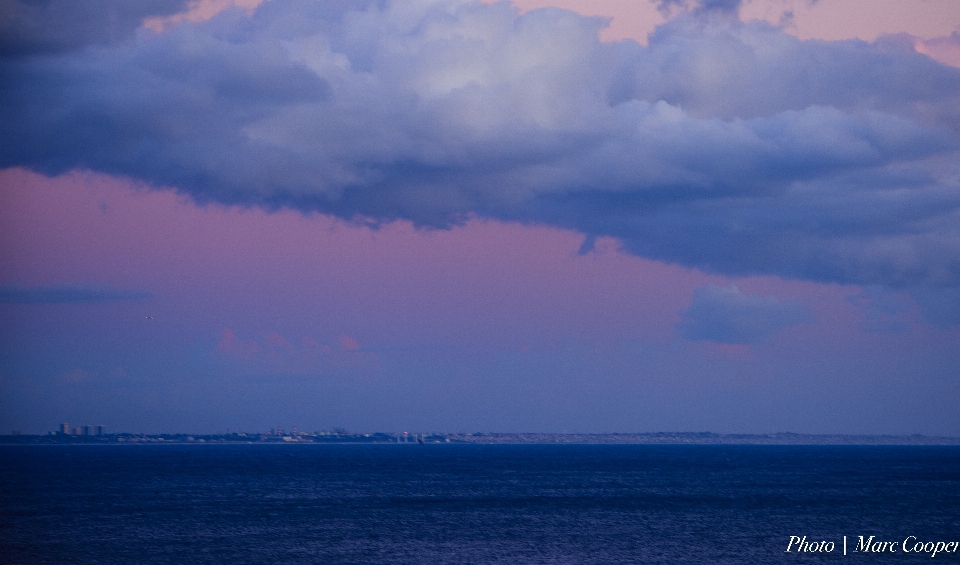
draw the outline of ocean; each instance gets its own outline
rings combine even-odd
[[[960,551],[923,552],[937,542],[960,542],[960,446],[503,445],[178,445],[76,445],[0,446],[0,564],[419,564],[850,563],[960,563]],[[879,553],[853,551],[868,541]]]

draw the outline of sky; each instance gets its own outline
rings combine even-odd
[[[555,0],[475,1],[117,0],[1,1],[0,18],[0,432],[47,433],[62,423],[105,425],[108,431],[207,433],[283,429],[436,432],[633,432],[804,433],[960,435],[960,3],[950,0]]]

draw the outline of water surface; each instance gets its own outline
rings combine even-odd
[[[930,556],[913,554],[842,555],[842,536],[874,535],[879,539],[960,540],[960,447],[849,446],[479,445],[51,445],[0,447],[0,564],[117,564],[142,563],[237,564],[453,564],[793,563],[797,562],[928,563]],[[784,553],[791,535],[836,542],[836,551],[827,555]],[[938,555],[933,562],[960,562],[959,553]]]

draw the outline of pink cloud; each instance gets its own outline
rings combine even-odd
[[[927,40],[917,37],[913,37],[913,47],[917,52],[922,53],[943,64],[960,68],[960,32],[955,32],[948,36],[937,37]]]
[[[246,360],[253,360],[261,350],[259,343],[254,340],[239,340],[230,328],[223,328],[220,339],[216,347],[216,351],[221,354]]]
[[[360,344],[356,340],[351,337],[346,335],[342,335],[339,339],[339,344],[340,348],[344,351],[357,351],[361,349]]]
[[[142,27],[161,33],[180,23],[187,22],[198,22],[210,19],[224,10],[235,8],[251,12],[264,1],[262,0],[192,0],[187,11],[167,17],[154,17],[145,19]]]
[[[224,328],[221,332],[215,351],[221,359],[242,363],[234,368],[244,373],[319,374],[325,374],[335,371],[357,371],[366,377],[379,370],[379,360],[375,354],[370,352],[362,352],[359,343],[347,335],[340,336],[337,349],[319,341],[311,336],[304,336],[295,344],[277,332],[269,332],[261,338],[240,339],[231,328]]]

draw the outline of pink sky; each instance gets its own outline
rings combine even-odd
[[[785,31],[802,39],[842,40],[856,38],[869,42],[884,34],[907,33],[926,40],[949,35],[960,28],[960,4],[952,0],[817,0],[746,0],[741,7],[741,20],[761,19],[776,25],[783,25]],[[549,6],[564,8],[589,16],[597,16],[611,19],[609,27],[602,32],[601,37],[609,41],[629,38],[644,43],[648,34],[666,20],[653,3],[633,0],[512,0],[512,4],[524,11]]]
[[[487,429],[589,426],[590,417],[611,429],[653,426],[739,431],[755,427],[798,430],[806,409],[793,405],[750,417],[713,409],[707,399],[734,394],[749,400],[787,393],[805,402],[822,393],[855,395],[848,410],[830,399],[823,425],[808,425],[807,431],[824,431],[830,425],[852,432],[884,428],[883,420],[863,419],[864,401],[881,402],[886,420],[901,425],[917,398],[899,406],[870,383],[908,378],[907,366],[949,362],[960,332],[936,330],[920,322],[913,306],[894,316],[905,331],[871,331],[864,303],[851,303],[859,288],[786,281],[773,277],[729,279],[626,255],[610,240],[600,240],[594,252],[578,256],[581,235],[556,229],[476,220],[451,230],[423,231],[399,222],[375,231],[323,216],[195,204],[169,191],[154,191],[102,175],[80,172],[53,179],[16,169],[2,171],[0,279],[34,287],[69,281],[149,290],[157,298],[93,315],[86,306],[55,307],[64,327],[94,323],[87,337],[125,332],[102,351],[114,361],[65,365],[47,391],[67,419],[106,419],[114,426],[163,427],[164,417],[122,391],[124,384],[165,377],[162,360],[130,360],[109,352],[115,347],[195,358],[193,367],[171,381],[175,388],[159,392],[161,400],[185,405],[182,425],[216,426],[210,419],[190,414],[211,391],[195,379],[206,371],[239,380],[239,395],[262,375],[317,375],[320,381],[281,408],[247,407],[221,427],[244,428],[280,421],[283,425],[377,427],[396,420],[405,426],[466,429],[487,424]],[[741,292],[801,301],[816,320],[785,329],[764,345],[735,345],[683,342],[674,327],[697,287],[736,284]],[[138,415],[91,417],[69,400],[82,388],[102,386],[121,386],[116,401],[137,408]],[[514,413],[513,401],[509,395],[528,395],[531,407],[564,406],[581,390],[584,400],[538,421]],[[448,398],[439,404],[429,393],[396,406],[406,387],[438,387]],[[4,375],[8,392],[26,396],[21,375]],[[681,402],[695,411],[683,417],[661,409]],[[377,407],[382,417],[358,417],[359,403]],[[299,404],[314,395],[327,420]],[[447,366],[446,378],[409,375],[416,369],[428,372]],[[46,307],[16,306],[13,320]],[[945,382],[914,382],[920,390],[938,390]],[[536,375],[530,385],[509,379],[526,373]],[[944,430],[915,420],[910,430]],[[842,382],[833,376],[838,369],[859,376]],[[629,411],[628,397],[645,407],[642,414]],[[41,330],[23,320],[24,337]],[[484,382],[497,382],[499,389],[486,390]],[[593,382],[578,384],[584,371]]]
[[[743,3],[740,13],[741,21],[763,20],[782,28],[785,32],[803,39],[843,40],[858,39],[871,42],[884,35],[905,34],[913,36],[915,49],[944,64],[960,67],[960,37],[948,37],[955,32],[960,32],[960,2],[949,0],[748,0]],[[512,0],[512,4],[523,12],[549,6],[571,10],[587,16],[610,18],[609,25],[599,33],[603,41],[630,39],[646,44],[647,36],[666,19],[654,3],[634,0]]]
[[[919,39],[918,50],[944,63],[959,66],[956,39],[947,47],[927,47],[926,41],[940,39],[941,45],[948,35],[960,31],[960,3],[951,0],[744,0],[740,12],[743,21],[758,19],[783,27],[784,31],[803,39],[845,40],[854,38],[872,42],[882,35],[906,33]],[[630,39],[646,44],[647,35],[666,20],[654,2],[639,0],[511,0],[512,4],[522,12],[544,7],[558,7],[589,16],[609,18],[611,23],[599,34],[603,41]],[[152,18],[145,21],[145,26],[159,31],[182,21],[200,21],[232,7],[251,11],[264,0],[196,0],[188,13],[166,18]],[[497,0],[482,0],[488,4]]]

